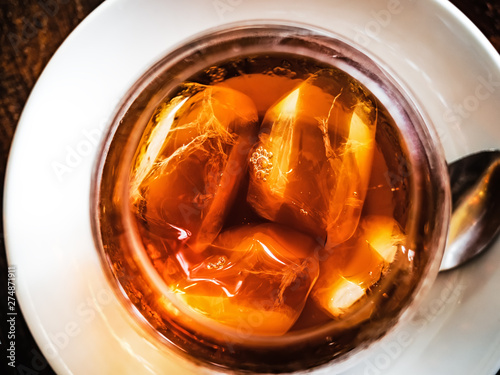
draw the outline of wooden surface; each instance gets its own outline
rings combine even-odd
[[[73,29],[94,9],[104,0],[0,0],[0,151],[0,186],[3,186],[4,175],[8,152],[17,123],[28,96],[41,73],[53,54]],[[7,330],[6,318],[7,298],[5,289],[7,282],[5,252],[2,235],[0,253],[0,307],[0,330],[1,334],[0,355],[0,374],[47,375],[54,373],[38,348],[21,316],[17,315],[16,328],[16,370],[6,366],[7,358],[6,334]],[[1,196],[4,189],[0,188]]]
[[[55,51],[73,29],[94,9],[103,1],[101,0],[0,0],[0,172],[0,186],[3,186],[4,173],[9,149],[20,114],[37,79]],[[474,22],[488,38],[498,51],[500,51],[500,0],[453,0],[452,2]],[[50,367],[41,355],[26,326],[19,316],[16,326],[16,356],[17,372],[3,372],[0,366],[0,373],[36,374],[54,374]],[[0,348],[0,365],[6,361],[5,335],[7,327],[6,322],[6,265],[3,234],[0,238],[0,257],[1,301],[0,330],[2,334]]]

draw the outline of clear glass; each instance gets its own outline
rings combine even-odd
[[[259,373],[287,373],[326,366],[335,366],[344,361],[358,357],[398,325],[404,324],[436,277],[444,248],[450,213],[450,197],[446,164],[432,125],[407,88],[382,64],[367,56],[353,43],[329,32],[307,25],[290,24],[277,21],[251,21],[208,31],[176,48],[148,70],[128,92],[117,111],[102,147],[94,175],[91,198],[94,239],[102,261],[103,268],[113,288],[131,315],[135,317],[146,337],[164,350],[173,351],[202,366],[232,373],[244,372]],[[390,116],[393,127],[377,130],[393,142],[386,142],[383,149],[388,163],[389,173],[386,177],[399,183],[396,193],[404,204],[399,209],[408,241],[402,249],[401,262],[393,261],[389,270],[361,304],[344,317],[310,329],[293,331],[281,336],[252,335],[244,330],[233,331],[209,321],[187,308],[159,274],[146,250],[130,208],[131,173],[141,140],[156,109],[166,98],[172,97],[180,85],[205,69],[229,60],[247,56],[279,53],[306,57],[344,72],[369,90]],[[152,303],[160,298],[163,303]]]

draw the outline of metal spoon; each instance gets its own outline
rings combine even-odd
[[[451,185],[453,207],[447,246],[440,267],[440,271],[449,270],[461,265],[482,252],[491,244],[500,231],[500,150],[491,150],[469,155],[448,165]]]

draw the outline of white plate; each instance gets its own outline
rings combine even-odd
[[[96,146],[119,99],[136,78],[163,53],[193,34],[223,23],[256,18],[282,19],[309,23],[329,29],[359,42],[374,56],[386,62],[406,81],[436,123],[450,161],[466,153],[500,146],[500,57],[468,19],[445,0],[422,1],[318,0],[309,1],[267,0],[193,0],[189,1],[159,0],[108,0],[78,27],[55,54],[33,90],[17,129],[8,168],[5,197],[5,221],[9,263],[17,267],[18,298],[33,335],[57,373],[90,374],[195,373],[190,367],[162,353],[138,334],[124,310],[113,296],[103,276],[92,240],[89,219],[89,187]],[[440,275],[419,315],[375,354],[347,373],[354,374],[423,374],[493,374],[500,366],[500,298],[498,292],[500,281],[500,246],[498,242],[482,258],[456,271]]]

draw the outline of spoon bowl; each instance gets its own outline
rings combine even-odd
[[[448,242],[439,271],[451,270],[467,262],[488,248],[500,231],[500,150],[489,150],[470,155],[451,163],[448,167],[450,179],[452,196],[452,214]]]

